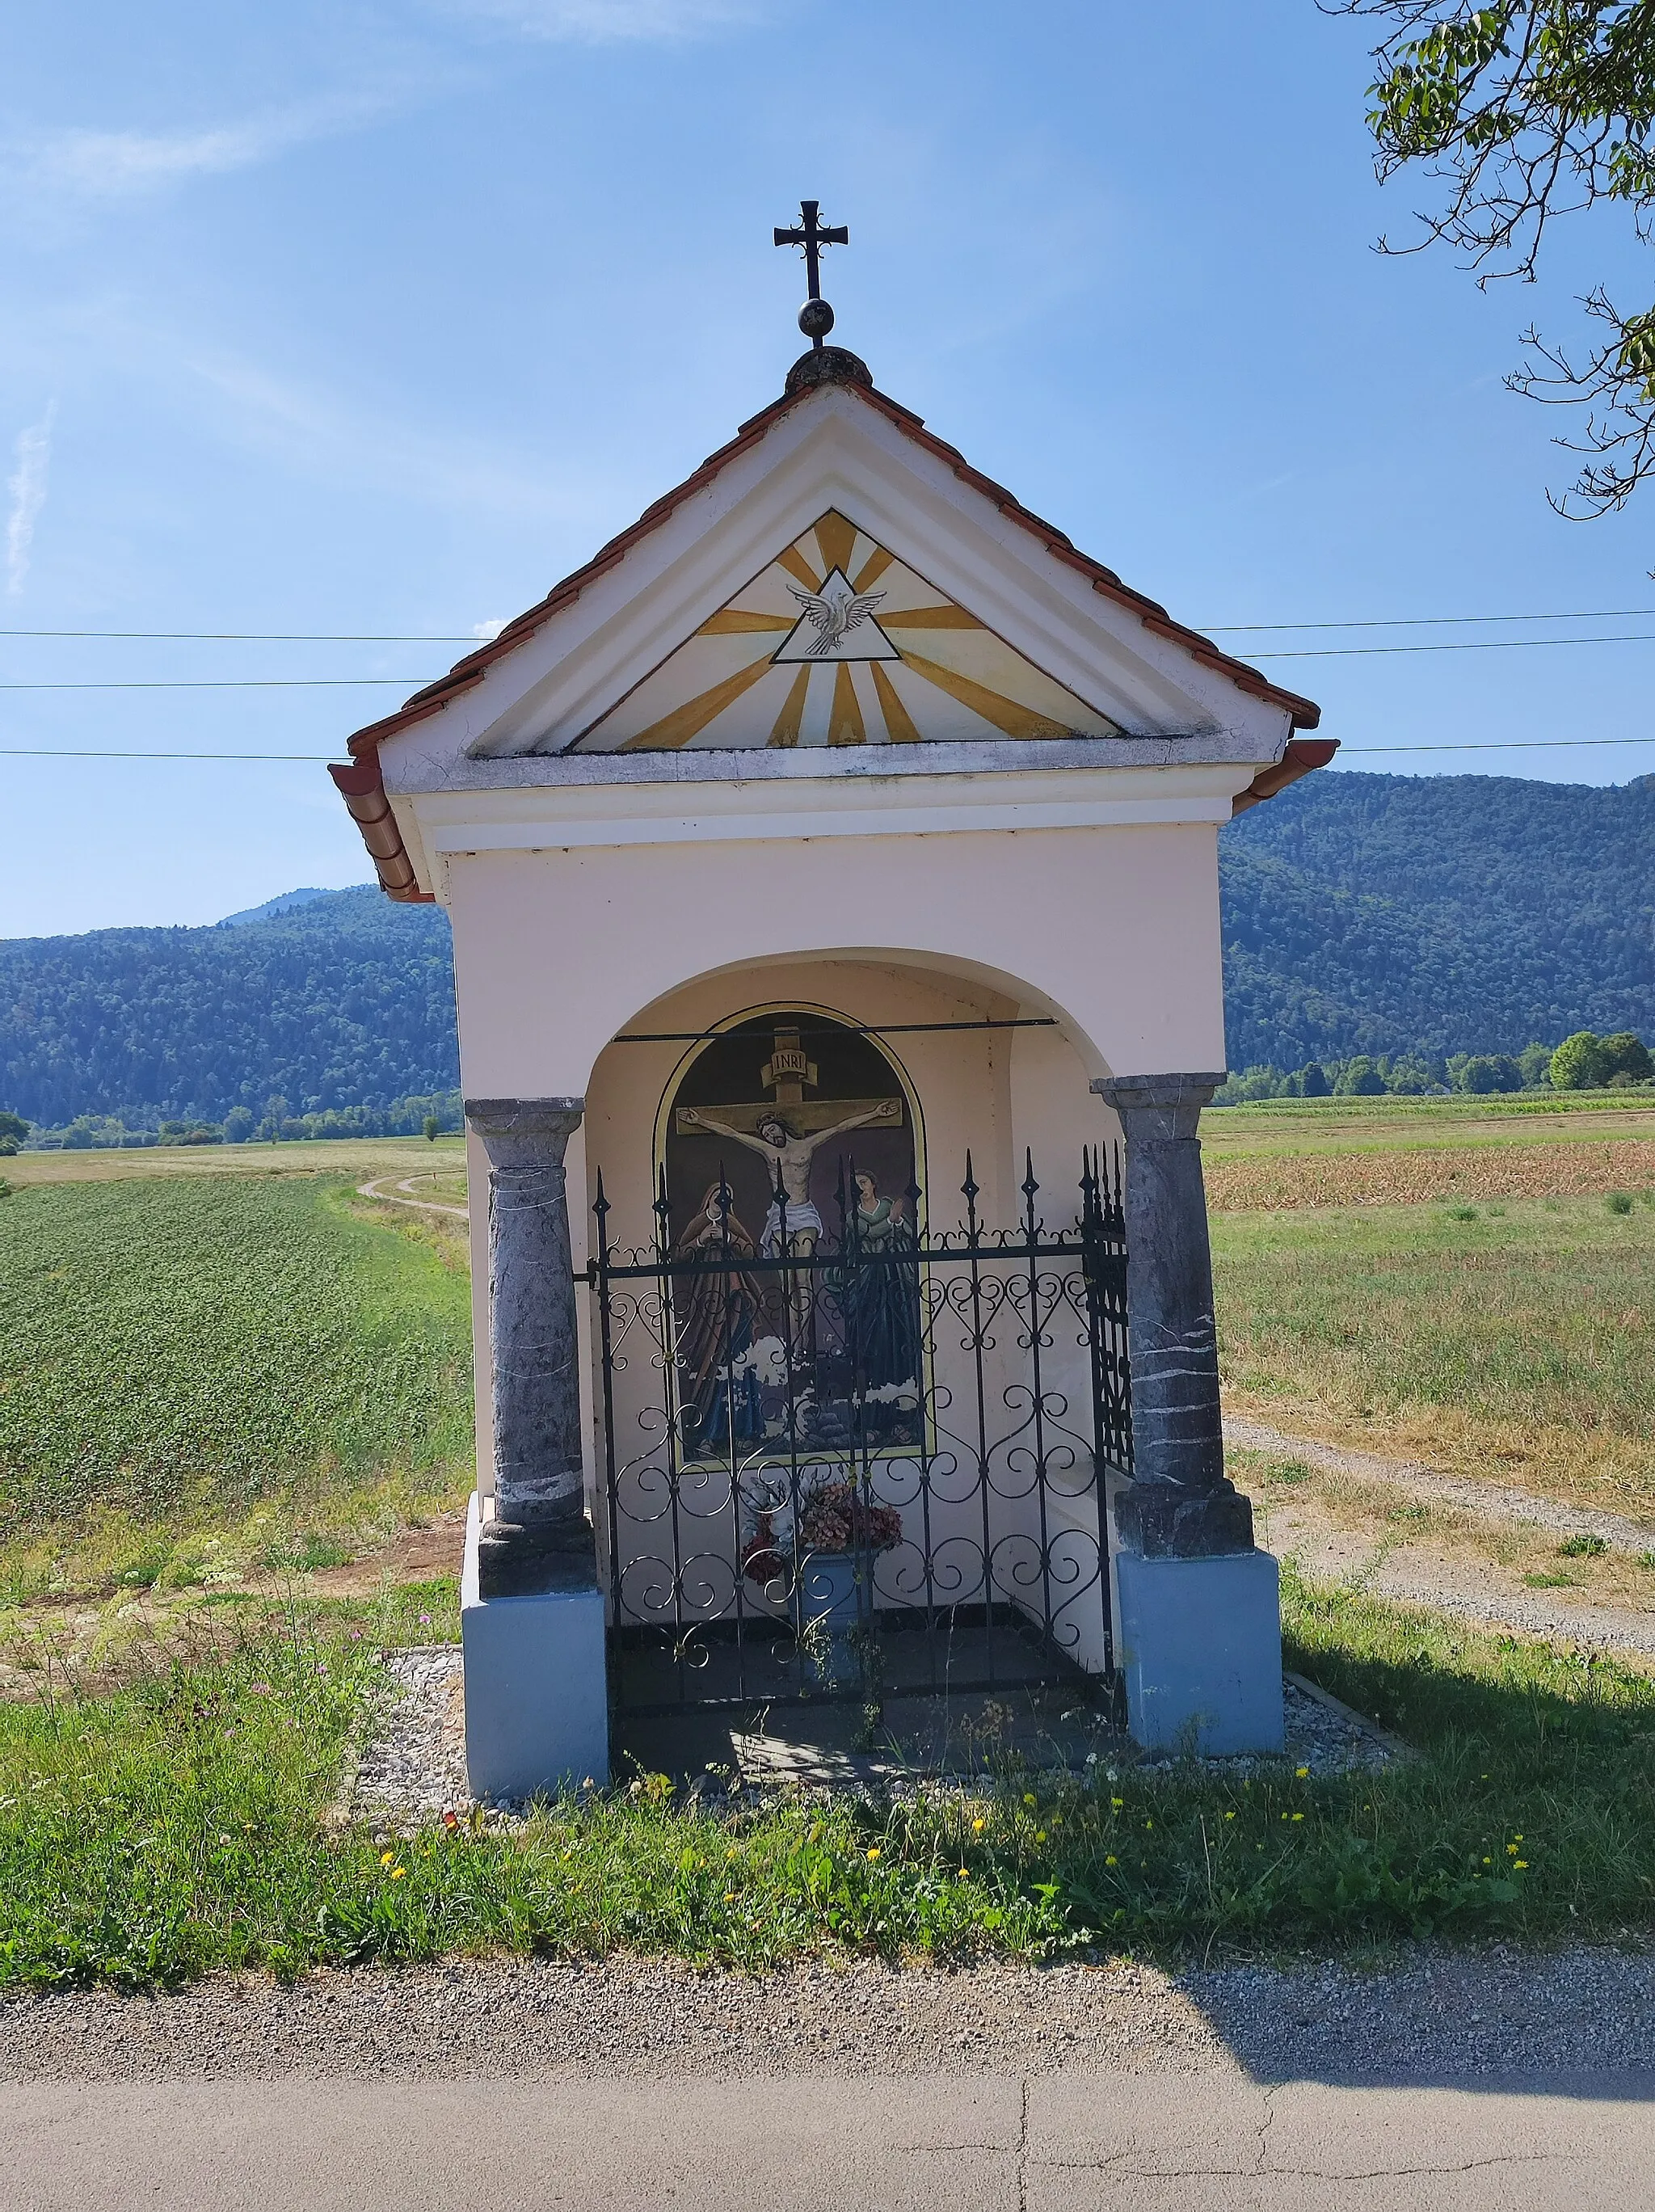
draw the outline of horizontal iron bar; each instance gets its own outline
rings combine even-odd
[[[812,1686],[808,1692],[785,1687],[772,1692],[712,1698],[685,1698],[646,1705],[631,1705],[621,1697],[616,1708],[623,1718],[656,1718],[678,1717],[693,1712],[761,1711],[764,1708],[865,1704],[868,1694],[858,1686],[831,1691]],[[1089,1682],[1109,1687],[1113,1674],[1094,1674],[1060,1658],[1047,1671],[945,1680],[937,1687],[882,1692],[881,1705],[931,1701],[958,1695],[1012,1692],[1026,1688],[1076,1687]]]
[[[963,1246],[957,1248],[913,1247],[905,1253],[832,1254],[770,1258],[749,1257],[732,1248],[727,1258],[671,1260],[623,1265],[591,1261],[579,1279],[671,1279],[732,1273],[785,1274],[840,1270],[852,1272],[879,1265],[892,1267],[945,1261],[1038,1260],[1085,1257],[1088,1248],[1078,1243],[1056,1242],[1032,1246]],[[1125,1259],[1125,1247],[1107,1255]]]
[[[773,1019],[797,1031],[801,1037],[832,1036],[846,1032],[874,1036],[984,1030],[1002,1030],[1058,1025],[1055,1018],[982,1018],[967,1021],[870,1024],[848,1022],[811,1024],[789,1023],[779,1014]],[[731,1027],[690,1032],[621,1033],[610,1042],[632,1044],[695,1042],[733,1036],[747,1018],[773,1019],[768,1016],[758,1018],[740,1018]]]

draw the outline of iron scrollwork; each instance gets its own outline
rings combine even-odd
[[[1072,1218],[1049,1229],[1031,1160],[1015,1228],[988,1231],[968,1155],[957,1227],[938,1233],[924,1226],[918,1187],[893,1201],[842,1163],[836,1231],[791,1237],[780,1180],[761,1235],[741,1222],[723,1172],[694,1218],[676,1227],[662,1177],[649,1243],[617,1246],[600,1177],[591,1266],[602,1386],[605,1553],[621,1705],[637,1712],[818,1696],[868,1698],[894,1666],[910,1686],[978,1691],[1112,1670],[1105,1483],[1132,1468],[1124,1224],[1119,1158],[1088,1152]]]

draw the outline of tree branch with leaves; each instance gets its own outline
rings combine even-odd
[[[1454,0],[1319,0],[1325,11],[1370,19],[1387,27],[1373,52],[1376,70],[1368,114],[1382,182],[1416,164],[1446,186],[1440,208],[1420,215],[1426,235],[1410,247],[1380,240],[1385,252],[1414,251],[1440,242],[1464,254],[1481,287],[1506,277],[1533,282],[1547,227],[1557,217],[1618,203],[1629,210],[1639,237],[1648,244],[1655,221],[1655,0],[1511,0],[1500,6],[1454,5]],[[1506,379],[1509,388],[1535,399],[1586,410],[1581,434],[1556,441],[1584,459],[1573,485],[1550,500],[1559,513],[1578,518],[1619,509],[1655,467],[1655,307],[1623,314],[1600,286],[1581,302],[1601,331],[1581,354],[1544,341],[1532,327],[1522,333],[1529,362]]]

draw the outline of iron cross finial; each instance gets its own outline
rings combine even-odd
[[[848,244],[848,227],[823,227],[818,222],[820,203],[811,198],[801,201],[801,223],[796,227],[774,228],[774,245],[802,246],[807,264],[809,296],[797,318],[800,329],[819,350],[835,319],[830,304],[821,299],[820,289],[820,251],[823,246]]]

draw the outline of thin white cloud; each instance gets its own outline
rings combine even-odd
[[[334,94],[292,104],[220,125],[163,134],[71,128],[36,132],[11,142],[5,163],[22,185],[60,200],[111,201],[137,197],[199,176],[221,174],[257,165],[301,143],[360,126],[396,105],[395,95],[382,90],[370,94]]]
[[[632,41],[678,41],[724,29],[755,24],[771,13],[771,0],[447,0],[447,12],[488,20],[530,37],[597,44]]]
[[[21,431],[15,444],[15,469],[6,482],[10,501],[7,527],[7,590],[9,596],[21,593],[29,569],[35,526],[45,502],[56,401],[49,404],[42,421]]]
[[[507,625],[507,618],[498,618],[478,623],[471,626],[471,635],[482,641],[491,641],[499,636]]]

